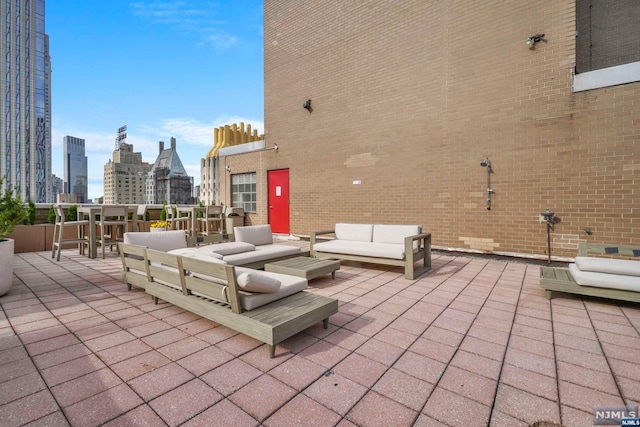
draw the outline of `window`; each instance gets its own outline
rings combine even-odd
[[[232,191],[231,189],[232,206],[243,208],[245,212],[249,212],[256,213],[256,173],[247,173],[245,174],[236,174],[232,175]]]
[[[633,82],[640,80],[640,27],[638,23],[640,19],[640,3],[636,0],[577,0],[576,5],[576,75],[574,81],[574,91],[585,90]]]

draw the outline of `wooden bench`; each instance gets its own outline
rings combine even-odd
[[[552,291],[556,291],[581,295],[599,297],[635,302],[640,302],[640,293],[632,291],[579,285],[574,279],[567,268],[553,267],[541,267],[540,276],[540,285],[546,292],[547,299],[552,299]],[[640,246],[630,245],[600,244],[598,243],[580,242],[578,248],[578,256],[598,255],[607,256],[618,256],[632,258],[636,258],[640,256]]]
[[[149,294],[153,296],[156,303],[160,299],[263,342],[269,346],[270,357],[275,357],[275,345],[321,321],[328,328],[328,317],[338,312],[338,301],[318,294],[302,291],[248,311],[242,310],[236,275],[235,267],[228,265],[175,255],[138,246],[122,244],[121,251],[136,257],[127,257],[132,266],[147,272],[146,281],[142,287]]]

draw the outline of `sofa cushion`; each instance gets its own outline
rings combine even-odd
[[[186,235],[184,230],[167,230],[169,231],[155,232],[128,232],[124,234],[123,242],[127,244],[133,244],[147,247],[155,250],[167,252],[173,249],[184,248],[187,246],[186,239]]]
[[[251,293],[244,291],[239,291],[240,304],[243,309],[248,311],[277,300],[304,290],[308,284],[307,279],[277,273],[265,272],[260,272],[281,282],[280,288],[277,292],[267,293]],[[253,272],[254,270],[242,267],[236,267],[236,274],[237,276],[247,272]]]
[[[267,293],[277,292],[280,288],[281,282],[272,276],[266,275],[263,272],[255,270],[256,271],[245,272],[237,275],[237,285],[243,290],[248,292]]]
[[[208,258],[202,258],[200,257],[207,256],[218,260],[222,260],[223,256],[217,253],[213,252],[208,252],[202,251],[203,247],[189,247],[185,248],[174,249],[167,252],[168,253],[181,256],[190,257],[209,260]]]
[[[373,236],[372,241],[378,243],[382,243],[399,244],[404,245],[404,241],[405,237],[417,235],[421,233],[421,226],[417,225],[390,225],[376,224],[373,228]],[[416,250],[418,248],[419,242],[414,240],[413,245]]]
[[[270,245],[255,246],[255,251],[246,252],[235,254],[223,256],[223,261],[229,264],[238,266],[285,256],[294,255],[300,253],[301,249],[298,247],[286,245],[272,244]]]
[[[640,276],[640,261],[591,257],[575,257],[575,263],[580,270],[586,271],[615,274],[634,276]]]
[[[372,242],[373,232],[373,224],[359,224],[339,223],[335,224],[335,238],[341,240],[353,241],[368,242]]]
[[[274,243],[270,225],[259,225],[257,226],[250,226],[234,227],[234,236],[236,242],[243,242],[250,243],[256,246]]]
[[[330,240],[330,241],[318,243],[313,246],[315,251],[332,253],[350,255],[375,257],[401,260],[405,259],[404,244],[398,244],[380,243],[353,241],[336,240]]]
[[[633,291],[640,292],[640,281],[637,276],[614,274],[586,271],[580,270],[575,263],[568,264],[570,273],[578,285]]]
[[[223,256],[252,251],[256,250],[253,244],[245,242],[237,242],[231,242],[221,243],[204,246],[202,248],[206,247],[209,251],[214,252]]]

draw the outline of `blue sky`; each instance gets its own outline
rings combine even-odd
[[[112,157],[118,128],[127,124],[127,142],[134,145],[134,151],[141,152],[144,161],[153,162],[158,154],[158,141],[165,141],[166,147],[173,135],[177,140],[177,151],[187,171],[199,185],[200,161],[212,146],[214,127],[243,121],[262,133],[264,129],[263,52],[263,2],[252,0],[233,1],[175,0],[127,1],[47,0],[46,5],[46,31],[49,36],[52,67],[52,172],[63,179],[63,136],[69,135],[85,139],[89,173],[89,199],[103,195],[103,166]]]

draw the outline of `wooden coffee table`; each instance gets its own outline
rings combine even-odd
[[[290,275],[305,278],[309,280],[323,276],[329,273],[335,278],[335,271],[340,269],[340,260],[331,260],[306,257],[295,257],[271,263],[267,263],[264,267],[265,271]]]

